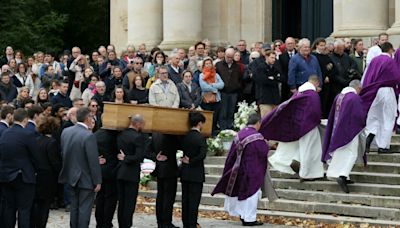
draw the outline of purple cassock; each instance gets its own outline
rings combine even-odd
[[[339,148],[344,146],[351,142],[364,128],[366,125],[366,120],[367,112],[363,108],[363,103],[360,97],[356,94],[352,92],[344,94],[340,93],[336,97],[330,112],[326,129],[324,137],[323,147],[322,162],[325,162],[331,159],[333,152]]]
[[[371,63],[369,64],[368,69],[364,77],[363,82],[363,87],[360,96],[363,101],[364,105],[364,109],[368,112],[374,100],[379,89],[383,87],[392,87],[398,97],[399,92],[397,87],[400,83],[400,49],[398,49],[395,54],[395,58],[393,59],[389,56],[383,54],[372,59]]]
[[[225,163],[223,174],[211,195],[222,193],[231,197],[238,197],[238,200],[244,200],[255,194],[263,185],[267,167],[268,160],[268,146],[264,138],[252,127],[247,127],[239,131],[231,147]]]
[[[287,101],[277,107],[262,120],[261,127],[259,131],[267,140],[273,140],[283,142],[291,142],[299,140],[302,137],[320,124],[321,115],[322,115],[319,95],[316,91],[310,90],[296,93]]]

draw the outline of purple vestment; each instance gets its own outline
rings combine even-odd
[[[232,197],[238,197],[238,200],[244,200],[255,194],[260,189],[263,184],[268,162],[268,146],[263,137],[257,132],[255,128],[247,127],[239,131],[231,147],[225,163],[223,174],[211,195],[222,193]]]
[[[267,139],[283,142],[291,142],[299,140],[302,137],[320,124],[321,115],[322,115],[319,95],[316,91],[310,90],[296,93],[287,101],[283,103],[276,108],[263,119],[259,132]]]
[[[397,97],[398,93],[398,89],[397,87],[400,83],[400,72],[399,68],[400,60],[400,50],[398,49],[395,54],[395,59],[393,59],[389,56],[385,55],[381,55],[373,58],[364,77],[363,82],[363,86],[360,96],[363,101],[363,105],[366,112],[368,112],[374,100],[379,89],[383,87],[390,87],[394,88]]]
[[[340,93],[336,97],[330,112],[326,129],[324,137],[323,147],[322,162],[325,162],[332,158],[332,153],[339,148],[344,146],[351,142],[364,128],[366,124],[366,118],[367,114],[363,108],[363,103],[360,97],[356,94],[352,92],[344,94]]]

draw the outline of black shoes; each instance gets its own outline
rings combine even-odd
[[[250,222],[245,222],[243,219],[242,224],[244,226],[259,226],[263,225],[263,223],[258,221]]]
[[[366,139],[366,151],[364,152],[369,153],[370,151],[370,147],[373,140],[375,136],[374,134],[369,134]]]
[[[341,177],[337,178],[337,182],[341,188],[343,192],[348,193],[350,193],[349,189],[347,185],[347,178],[343,176],[339,176]]]
[[[378,154],[390,154],[391,152],[389,149],[385,148],[378,148]]]
[[[159,228],[180,228],[176,226],[171,223],[170,224],[164,225],[158,225]]]
[[[292,160],[292,162],[290,166],[295,173],[299,174],[300,166],[300,162],[296,161],[297,160]]]

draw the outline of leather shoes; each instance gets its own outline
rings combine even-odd
[[[253,221],[255,222],[243,222],[242,225],[245,226],[259,226],[263,225],[263,223],[258,221]]]
[[[294,172],[298,174],[299,172],[300,166],[300,162],[296,161],[297,160],[292,160],[292,162],[290,166]]]
[[[378,154],[390,154],[391,152],[389,149],[385,148],[378,148]]]
[[[374,134],[369,134],[366,139],[366,151],[364,152],[369,153],[370,151],[370,147],[373,140],[375,136]]]
[[[355,182],[351,180],[346,179],[346,184],[354,184]]]
[[[348,193],[350,192],[348,186],[347,187],[346,177],[342,176],[341,175],[338,179],[337,177],[337,182],[341,188],[343,192]]]

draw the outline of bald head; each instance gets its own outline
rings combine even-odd
[[[350,87],[354,88],[357,92],[357,94],[359,94],[362,88],[361,81],[359,80],[353,80],[349,83],[349,87]]]
[[[67,113],[67,116],[70,121],[75,124],[76,122],[77,124],[77,116],[76,118],[78,108],[77,107],[73,107],[69,109]]]
[[[225,59],[228,64],[229,64],[233,63],[233,59],[235,51],[233,48],[228,48],[227,50],[226,48],[225,55]]]

